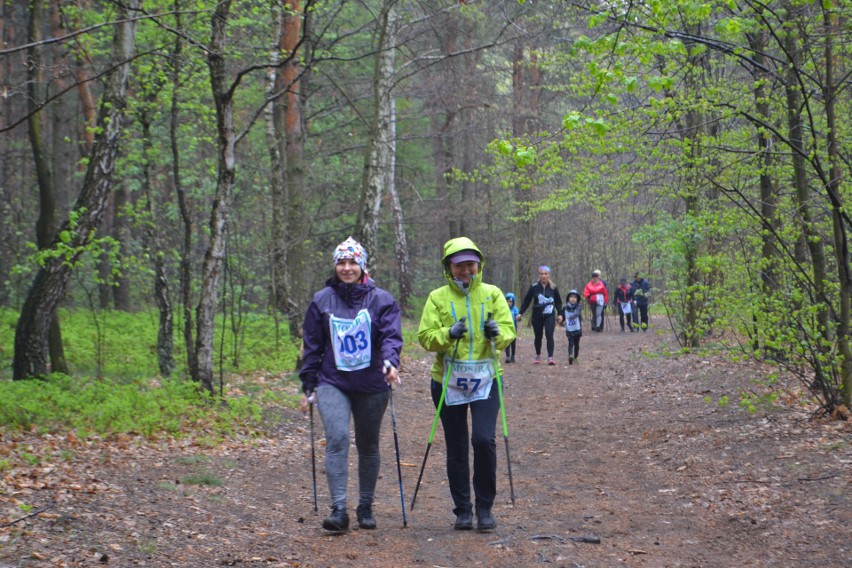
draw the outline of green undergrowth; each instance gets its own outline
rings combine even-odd
[[[204,392],[178,368],[169,379],[158,375],[156,356],[156,312],[106,312],[97,314],[99,326],[94,325],[94,314],[84,311],[61,311],[60,316],[66,357],[71,370],[70,375],[54,373],[45,378],[19,381],[11,380],[11,368],[17,312],[0,309],[0,356],[3,370],[0,374],[0,432],[54,433],[72,431],[79,437],[135,434],[154,439],[164,436],[194,436],[211,443],[238,432],[257,432],[267,428],[283,414],[275,409],[291,409],[297,406],[299,393],[298,378],[293,371],[297,350],[286,338],[286,327],[276,330],[272,317],[254,315],[245,318],[238,342],[226,332],[224,346],[217,340],[214,360],[217,397]],[[417,350],[416,322],[404,321],[403,332],[408,350]],[[184,361],[183,350],[176,345],[175,359]]]
[[[0,382],[0,422],[5,430],[43,433],[72,431],[82,439],[92,435],[138,434],[148,438],[156,438],[163,435],[181,436],[201,427],[207,435],[226,436],[236,430],[261,424],[263,407],[270,404],[292,406],[294,400],[283,389],[275,393],[271,389],[256,397],[236,396],[217,401],[201,391],[190,381],[176,379],[126,382],[80,379],[54,373],[45,379]]]
[[[74,310],[61,309],[58,313],[62,334],[64,351],[70,374],[106,377],[121,381],[158,376],[157,348],[158,313],[155,309],[134,312]],[[221,316],[216,321],[214,347],[214,365],[227,373],[246,373],[261,369],[271,370],[293,369],[299,349],[290,342],[286,321],[276,320],[268,314],[247,313],[242,316],[239,326],[233,326],[230,318],[224,325]],[[14,335],[19,312],[6,308],[0,308],[0,379],[11,378],[11,369],[14,352]],[[186,373],[186,359],[181,330],[182,322],[177,321],[174,330],[174,359],[177,366],[175,375]]]

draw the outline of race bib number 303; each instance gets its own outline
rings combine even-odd
[[[354,371],[370,367],[372,350],[371,339],[371,317],[367,310],[363,309],[352,319],[338,318],[330,314],[329,322],[336,367],[341,371]]]
[[[445,402],[448,406],[464,404],[488,398],[493,384],[493,380],[496,375],[493,359],[484,360],[467,360],[463,361],[457,360],[452,363],[452,367],[446,391]],[[452,362],[446,355],[444,360],[445,368]]]

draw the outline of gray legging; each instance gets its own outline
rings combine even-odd
[[[330,385],[320,385],[317,389],[317,403],[322,419],[327,443],[325,460],[326,474],[333,508],[347,509],[348,456],[350,443],[349,430],[350,413],[354,420],[355,440],[358,454],[359,490],[359,505],[371,506],[379,473],[380,463],[379,440],[382,420],[389,400],[389,391],[368,394],[356,393],[345,393]]]

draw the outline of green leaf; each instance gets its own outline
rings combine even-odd
[[[562,127],[566,130],[573,130],[580,125],[580,121],[582,117],[579,112],[575,111],[571,111],[562,118]]]
[[[599,118],[595,119],[588,119],[587,123],[592,129],[594,133],[600,136],[605,135],[608,131],[608,126],[603,118]]]
[[[592,15],[589,19],[588,27],[593,28],[598,26],[607,20],[608,17],[607,14],[599,14]]]
[[[524,167],[535,164],[537,157],[535,147],[519,147],[515,153],[515,162],[518,167]]]

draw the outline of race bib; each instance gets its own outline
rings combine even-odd
[[[630,302],[626,302],[621,304],[623,314],[628,315],[626,314],[631,314],[632,310],[632,305]]]
[[[580,319],[577,314],[570,315],[566,314],[565,323],[565,327],[566,331],[579,331],[581,328]]]
[[[448,406],[464,404],[489,398],[493,380],[496,375],[492,358],[487,360],[452,361],[452,367],[446,391],[445,402]],[[444,363],[445,367],[451,364],[451,357],[445,356]]]
[[[338,318],[332,315],[329,319],[330,325],[330,334],[332,339],[336,368],[341,371],[354,371],[370,367],[372,350],[371,339],[371,318],[369,312],[365,309],[361,309],[353,319]]]
[[[603,306],[604,304],[604,295],[602,294],[597,294],[596,297],[596,301],[599,306]]]
[[[542,312],[545,316],[553,313],[554,305],[554,298],[539,294],[538,297],[538,302],[542,307]]]

